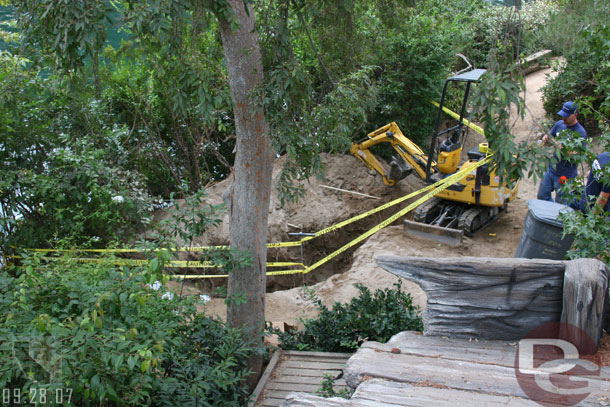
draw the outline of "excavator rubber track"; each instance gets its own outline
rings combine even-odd
[[[414,212],[413,221],[404,220],[404,230],[411,235],[432,240],[449,245],[457,245],[461,243],[464,235],[471,236],[493,221],[503,208],[466,205],[434,197],[416,208]]]

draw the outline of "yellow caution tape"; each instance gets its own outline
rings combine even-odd
[[[227,278],[229,274],[209,275],[186,275],[170,275],[169,277],[173,279],[200,279],[221,278]],[[289,275],[300,274],[304,274],[304,269],[294,269],[290,270],[286,270],[266,272],[266,276]]]
[[[316,232],[313,236],[308,236],[298,241],[273,243],[267,244],[267,248],[288,247],[297,247],[308,241],[391,207],[423,193],[428,193],[386,220],[319,261],[308,267],[301,263],[282,262],[278,263],[267,263],[267,267],[275,267],[298,266],[304,268],[269,272],[266,275],[306,274],[332,259],[393,222],[441,191],[463,178],[474,169],[488,163],[492,158],[488,155],[485,159],[467,167],[452,175],[432,184],[366,212]],[[137,249],[23,249],[27,251],[42,252],[74,252],[111,253],[128,253],[146,251]],[[207,268],[218,267],[210,262],[188,261],[175,260],[169,263],[167,267],[184,268]],[[226,246],[205,246],[175,249],[170,249],[177,252],[188,251],[225,250],[231,247]],[[113,264],[122,265],[140,265],[147,264],[149,260],[119,259],[112,259]],[[228,277],[227,273],[222,275],[173,275],[172,278],[215,278]],[[75,258],[79,262],[101,262],[106,260],[95,258]],[[42,257],[46,260],[58,260],[54,257]],[[18,256],[6,256],[14,258],[22,258]],[[478,126],[465,123],[470,126]]]
[[[117,265],[147,265],[150,260],[132,259],[115,259],[93,258],[71,258],[69,259],[81,263],[99,263],[108,262]],[[202,262],[198,261],[187,261],[175,260],[169,262],[165,267],[172,268],[220,268],[222,267],[209,261]],[[303,263],[289,262],[269,262],[266,264],[266,268],[299,266],[303,268],[307,267]],[[58,257],[41,257],[42,260],[51,261],[57,261],[62,259]],[[18,256],[5,256],[8,258],[21,259],[24,257]]]
[[[65,253],[72,252],[95,253],[131,253],[156,252],[164,250],[168,250],[174,252],[196,252],[218,250],[227,250],[231,247],[228,245],[221,245],[217,246],[199,246],[178,248],[162,249],[154,249],[150,250],[142,249],[128,248],[118,249],[120,248],[112,249],[43,249],[31,248],[19,249],[11,245],[11,247],[15,249],[31,252],[48,253]],[[289,247],[296,247],[301,246],[302,242],[300,241],[294,241],[290,242],[268,243],[266,248]]]
[[[307,267],[303,272],[304,274],[308,273],[362,241],[369,237],[378,231],[392,223],[439,192],[447,188],[451,185],[463,178],[474,169],[491,161],[491,157],[487,157],[473,165],[461,170],[458,172],[434,184],[436,188],[384,221],[332,253],[312,265]]]
[[[338,229],[403,202],[420,194],[435,188],[438,183],[429,185],[421,189],[394,200],[368,211],[316,232],[313,236],[308,236],[296,241],[288,242],[268,243],[266,248],[291,247],[296,247],[300,246],[305,242]],[[138,249],[22,249],[26,251],[43,252],[80,252],[107,253],[121,253],[144,252],[146,250]],[[198,246],[186,248],[170,249],[171,251],[182,252],[197,252],[211,250],[226,250],[231,247],[227,245],[219,246]],[[158,251],[163,249],[157,249],[153,251]]]
[[[491,155],[484,159],[463,169],[456,173],[405,197],[400,198],[387,204],[368,212],[378,212],[388,206],[398,203],[394,201],[402,201],[408,198],[426,191],[430,191],[429,192],[405,208],[345,245],[312,265],[300,270],[286,270],[271,272],[267,272],[266,275],[307,274],[337,256],[389,225],[441,191],[465,177],[473,170],[480,166],[487,164],[491,161]],[[228,277],[228,275],[175,275],[171,278],[184,279],[202,279],[211,278]],[[341,223],[318,232],[319,233],[325,232],[336,229]],[[356,218],[359,219],[372,213],[366,213],[350,219],[344,222],[352,221]],[[307,237],[302,241],[311,239],[314,237]]]
[[[467,119],[463,117],[463,122],[469,127],[473,129],[475,131],[484,136],[485,136],[484,130],[479,126],[471,122]],[[449,109],[445,106],[443,106],[443,111],[457,120],[459,120],[460,116],[455,112]],[[439,103],[435,101],[431,102],[437,107],[439,107]]]

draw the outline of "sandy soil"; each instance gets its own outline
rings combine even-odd
[[[268,278],[268,292],[266,298],[266,320],[282,328],[284,323],[299,326],[302,319],[317,315],[315,307],[307,292],[311,290],[329,307],[336,302],[347,302],[359,293],[354,284],[363,284],[372,290],[390,287],[399,279],[376,265],[375,257],[383,253],[409,256],[457,257],[462,256],[487,257],[513,257],[519,242],[527,212],[527,200],[536,198],[537,186],[534,179],[521,179],[517,197],[500,216],[497,220],[457,246],[448,246],[432,241],[405,235],[400,220],[373,235],[363,243],[307,275],[301,274]],[[426,186],[416,175],[411,175],[392,187],[386,187],[376,173],[368,170],[351,155],[323,155],[322,159],[325,167],[325,180],[311,179],[305,184],[307,193],[299,202],[281,207],[276,191],[272,195],[269,213],[269,242],[291,241],[298,239],[288,233],[301,232],[315,232],[367,211]],[[302,255],[299,248],[275,249],[269,251],[269,261],[301,261],[309,265],[316,262],[390,216],[410,202],[405,202],[305,244]],[[552,69],[543,69],[526,76],[526,114],[524,119],[515,119],[513,133],[517,142],[536,139],[540,133],[546,131],[540,91]],[[226,307],[222,298],[214,298],[212,293],[215,286],[225,284],[225,280],[208,280],[198,283],[189,283],[184,287],[186,295],[210,294],[213,299],[200,309],[207,314],[226,318]],[[228,220],[225,215],[222,225],[196,240],[195,245],[228,244]],[[426,305],[426,295],[414,282],[402,280],[403,291],[412,294],[414,303],[423,310]],[[208,203],[218,204],[230,180],[225,180],[208,188]],[[377,199],[326,189],[321,184],[375,196]],[[472,131],[464,150],[475,147],[483,139]],[[283,158],[279,158],[275,166],[273,177],[277,177]],[[610,347],[610,340],[606,334],[603,341],[603,348]],[[179,290],[179,284],[171,283],[173,291]]]
[[[518,197],[496,221],[455,247],[405,235],[399,222],[382,230],[371,237],[355,251],[348,252],[342,261],[336,261],[314,272],[315,276],[276,277],[271,279],[271,290],[285,286],[296,287],[267,293],[266,319],[278,323],[298,324],[299,318],[313,316],[317,311],[301,286],[307,283],[328,307],[337,301],[346,302],[358,293],[354,283],[363,284],[373,290],[392,286],[398,279],[376,265],[374,258],[380,254],[445,257],[464,256],[513,257],[519,241],[527,211],[527,200],[536,197],[537,185],[530,179],[523,179],[520,183]],[[281,208],[277,195],[273,194],[270,210],[270,242],[295,240],[287,234],[293,232],[314,232],[371,209],[425,186],[416,175],[411,175],[392,188],[386,187],[379,176],[368,170],[351,155],[324,155],[323,160],[326,170],[326,180],[312,180],[308,183],[306,196],[297,203]],[[524,120],[515,120],[513,133],[517,141],[534,138],[544,129],[541,124],[544,114],[539,91],[551,69],[544,69],[528,75],[526,79],[526,116]],[[316,243],[315,239],[304,247],[304,264],[311,264],[399,210],[394,207],[333,234]],[[218,244],[227,242],[228,230],[226,219],[222,226],[198,240],[196,244]],[[426,301],[425,293],[415,284],[409,281],[403,281],[403,289],[413,295],[414,303],[424,309]],[[205,307],[205,313],[225,317],[226,311],[223,299],[214,297]],[[225,180],[209,188],[210,203],[219,203],[229,181]],[[299,249],[286,249],[277,253],[269,252],[270,260],[281,259],[300,260]],[[372,195],[382,199],[374,199],[326,189],[319,185],[326,185]],[[478,144],[482,140],[472,131],[466,149]],[[275,177],[281,164],[281,158],[276,164]],[[191,286],[193,293],[199,291]]]

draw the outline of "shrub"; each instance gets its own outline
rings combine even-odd
[[[522,48],[522,54],[527,55],[551,47],[550,38],[545,34],[552,16],[559,12],[559,3],[555,0],[536,0],[525,3],[522,8],[520,15],[523,29]]]
[[[162,261],[152,260],[149,268],[117,268],[108,263],[80,264],[69,257],[46,265],[35,258],[26,259],[21,269],[0,273],[0,335],[3,339],[0,345],[0,387],[12,390],[11,397],[20,394],[22,400],[34,399],[45,405],[37,396],[45,392],[48,405],[78,405],[124,406],[131,405],[183,406],[200,405],[229,406],[241,405],[247,397],[247,390],[242,383],[248,371],[244,363],[252,351],[240,330],[228,328],[222,321],[197,313],[193,300],[173,298],[150,288],[149,284],[157,279]]]
[[[554,68],[558,73],[555,77],[551,78],[544,88],[544,107],[546,111],[553,119],[557,119],[556,113],[566,100],[582,99],[581,113],[597,112],[602,116],[608,117],[610,113],[610,102],[607,96],[610,89],[610,67],[607,62],[610,55],[610,26],[607,21],[607,16],[610,11],[610,6],[605,2],[595,2],[587,0],[581,0],[565,5],[561,13],[557,13],[549,22],[549,34],[555,41],[554,48],[564,56],[565,62]],[[587,130],[589,136],[596,136],[601,133],[596,114],[582,114],[579,119]]]
[[[84,245],[92,239],[102,246],[120,239],[127,239],[149,220],[152,202],[142,178],[137,172],[126,169],[124,161],[127,155],[123,143],[131,136],[125,126],[113,123],[113,117],[95,100],[77,100],[67,95],[64,83],[55,77],[44,76],[23,58],[4,53],[0,55],[0,132],[3,136],[0,146],[0,161],[2,168],[0,179],[0,251],[5,251],[9,245],[24,247],[48,247],[63,239],[77,245]]]
[[[385,342],[393,335],[399,332],[407,330],[423,331],[423,323],[418,308],[413,306],[411,296],[401,291],[402,282],[398,281],[392,289],[379,289],[373,293],[363,285],[359,284],[354,285],[359,289],[359,296],[354,298],[347,304],[336,302],[330,310],[322,304],[321,300],[313,296],[319,312],[317,317],[303,321],[304,329],[300,331],[281,332],[277,329],[267,327],[269,332],[277,334],[280,340],[282,349],[335,352],[352,352],[356,349],[366,340]]]
[[[379,89],[378,107],[375,113],[369,117],[367,131],[371,131],[392,121],[396,121],[405,134],[417,144],[423,145],[433,131],[433,126],[436,110],[430,101],[438,100],[443,84],[451,67],[456,61],[455,54],[459,48],[461,34],[456,21],[443,18],[444,14],[439,11],[438,15],[409,15],[401,16],[402,22],[390,35],[384,35],[378,39],[375,64],[379,64],[381,68],[377,85]],[[431,7],[435,6],[434,2],[429,2]]]

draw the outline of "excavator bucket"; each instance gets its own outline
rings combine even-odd
[[[405,220],[404,223],[404,229],[407,234],[415,237],[429,239],[450,246],[456,246],[461,244],[464,236],[464,231],[462,230],[427,224],[415,221]]]

